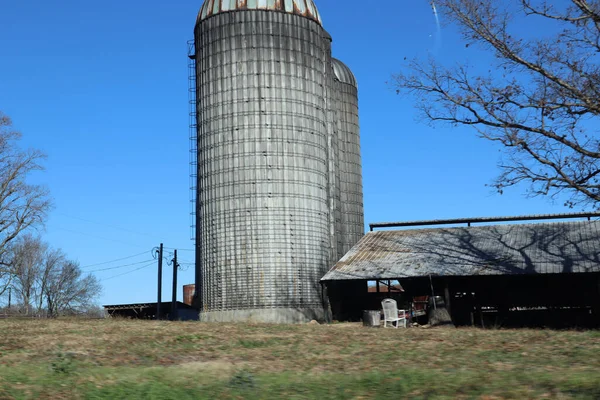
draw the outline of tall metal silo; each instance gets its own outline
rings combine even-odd
[[[331,265],[331,228],[330,173],[331,133],[328,129],[329,109],[333,109],[326,89],[332,80],[330,38],[322,27],[318,11],[311,0],[207,0],[201,8],[195,30],[197,125],[196,285],[202,321],[300,322],[324,317],[323,302],[319,280]]]
[[[362,170],[358,105],[358,89],[357,82],[353,73],[343,62],[334,58],[332,63],[335,79],[337,113],[336,120],[337,124],[339,171],[339,181],[341,208],[341,219],[338,231],[341,243],[341,253],[343,257],[364,235],[364,218],[363,199]]]

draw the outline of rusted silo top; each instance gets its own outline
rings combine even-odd
[[[205,0],[198,15],[197,23],[213,15],[224,12],[239,10],[270,10],[299,15],[312,19],[322,25],[321,17],[313,1],[314,0]]]

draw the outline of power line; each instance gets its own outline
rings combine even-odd
[[[116,275],[112,276],[108,278],[102,279],[101,282],[105,281],[122,276],[147,268],[156,264],[155,263],[153,260],[153,262],[147,265],[137,268],[133,270],[129,271]]]
[[[117,243],[131,247],[134,247],[141,248],[142,246],[125,242],[119,240],[106,238],[104,237],[99,236],[78,231],[74,230],[57,227],[52,229],[60,230],[80,235],[102,240],[109,241]]]
[[[184,249],[176,248],[166,247],[165,245],[164,249],[175,250],[181,251],[185,251],[192,252],[196,250],[194,249]]]
[[[134,263],[123,265],[94,270],[88,271],[84,271],[87,273],[91,273],[105,271],[123,268],[127,267],[141,264],[146,263],[151,261],[154,262],[154,260],[145,260],[143,261]]]
[[[129,259],[148,253],[145,250],[144,252],[137,254],[121,258],[113,260],[85,266],[79,268],[85,269],[83,268],[89,268],[104,265],[112,263]]]
[[[57,214],[62,215],[69,218],[78,220],[89,223],[108,227],[109,228],[139,235],[141,235],[149,237],[156,238],[156,237],[147,233],[138,232],[133,230],[117,226],[94,221],[79,217],[67,214],[61,212],[57,212]]]

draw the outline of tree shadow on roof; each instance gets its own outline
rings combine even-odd
[[[600,272],[600,236],[595,222],[583,222],[569,223],[522,224],[451,228],[380,231],[370,233],[333,268],[349,278],[354,280],[360,276],[380,279],[434,275],[464,276],[473,275],[503,275],[563,273]]]

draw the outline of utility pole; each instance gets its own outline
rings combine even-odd
[[[161,319],[160,315],[161,311],[162,291],[162,272],[163,250],[163,243],[161,243],[158,252],[158,283],[157,304],[156,319],[159,320]]]
[[[175,321],[177,318],[177,272],[178,268],[177,257],[177,250],[174,250],[173,267],[173,287],[172,292],[171,315],[171,320]]]

